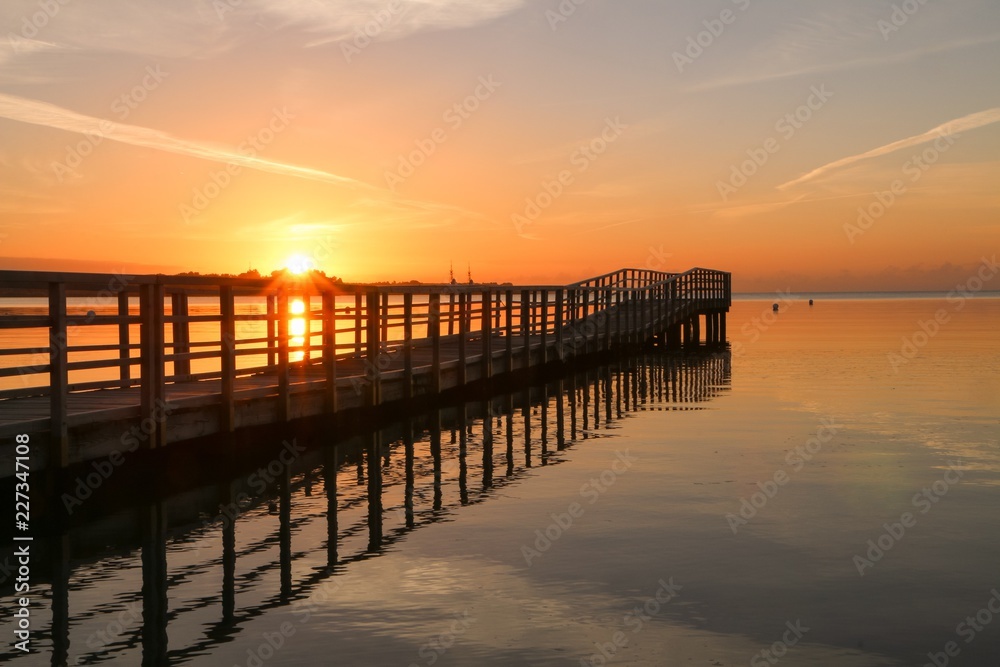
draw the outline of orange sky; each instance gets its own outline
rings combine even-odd
[[[404,279],[445,280],[451,260],[461,277],[470,263],[476,280],[562,283],[626,266],[681,270],[697,265],[733,271],[737,291],[951,289],[1000,246],[1000,95],[994,63],[1000,62],[1000,5],[983,1],[923,5],[912,15],[894,15],[891,2],[806,3],[723,0],[708,3],[590,0],[581,4],[508,0],[418,2],[414,0],[277,0],[68,3],[46,15],[37,3],[15,0],[0,8],[0,90],[0,267],[96,270],[239,272],[251,265],[267,273],[297,254],[347,280]]]

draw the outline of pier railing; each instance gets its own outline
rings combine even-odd
[[[215,381],[218,389],[206,397],[191,396],[184,400],[220,406],[222,431],[236,428],[235,405],[239,379],[271,373],[273,386],[256,389],[260,396],[278,394],[278,420],[289,419],[294,371],[309,368],[312,385],[323,385],[326,412],[338,410],[338,376],[361,375],[369,403],[379,403],[379,381],[385,371],[402,375],[404,396],[413,395],[415,369],[430,367],[428,392],[440,391],[443,370],[457,368],[457,387],[471,380],[583,354],[639,344],[658,337],[668,344],[700,339],[698,318],[704,315],[710,341],[724,340],[724,315],[730,305],[731,286],[729,273],[698,268],[681,273],[626,269],[566,286],[516,286],[508,284],[391,285],[340,284],[318,276],[253,279],[0,271],[0,371],[0,404],[32,397],[18,421],[28,421],[49,431],[54,441],[67,442],[69,396],[86,393],[97,411],[110,390],[136,393],[141,417],[154,416],[167,403],[167,387],[183,384],[196,394],[205,381]],[[18,426],[8,417],[0,422],[0,435]],[[255,397],[254,391],[239,390],[241,400]]]

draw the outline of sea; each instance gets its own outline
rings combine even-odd
[[[267,455],[213,471],[172,472],[172,491],[151,493],[125,460],[97,484],[69,485],[48,508],[65,518],[43,522],[33,538],[30,592],[18,594],[16,543],[0,552],[0,662],[13,665],[152,665],[229,666],[397,665],[404,667],[460,665],[691,665],[1000,666],[1000,297],[994,294],[796,295],[778,293],[737,298],[727,318],[728,345],[679,353],[654,349],[577,368],[535,385],[450,403],[307,440],[292,432],[276,435]],[[18,646],[20,597],[29,597],[30,642]]]

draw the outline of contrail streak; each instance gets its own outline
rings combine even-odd
[[[887,144],[860,154],[839,159],[817,168],[797,178],[782,184],[777,188],[783,190],[816,178],[826,173],[855,163],[864,160],[881,156],[900,150],[932,141],[942,136],[949,136],[995,123],[1000,122],[1000,106],[983,111],[971,114],[948,122],[920,134]]]
[[[319,181],[354,188],[376,189],[366,183],[319,170],[268,160],[239,153],[229,148],[181,139],[161,131],[139,126],[120,124],[107,120],[81,114],[48,103],[0,93],[0,117],[22,122],[93,136],[97,136],[121,143],[218,162],[237,165],[265,172]]]

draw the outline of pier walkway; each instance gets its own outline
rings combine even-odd
[[[566,286],[516,286],[508,284],[372,285],[333,283],[317,274],[273,280],[176,276],[133,276],[12,271],[0,272],[0,459],[14,456],[14,435],[29,435],[37,466],[61,467],[135,448],[157,449],[175,442],[251,427],[438,394],[503,375],[527,371],[584,356],[634,348],[654,341],[672,348],[695,342],[725,342],[726,315],[731,304],[731,278],[727,272],[696,268],[679,274],[627,268]]]

